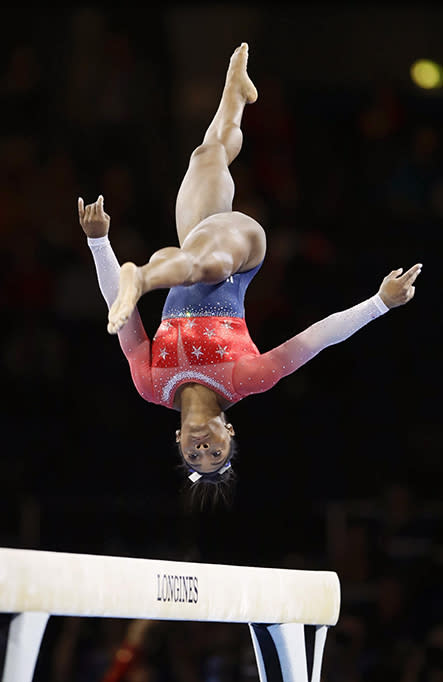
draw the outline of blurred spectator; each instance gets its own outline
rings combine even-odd
[[[413,131],[410,147],[407,156],[401,160],[393,171],[388,183],[388,202],[393,215],[404,220],[412,220],[432,215],[437,204],[433,204],[437,197],[435,192],[442,182],[443,172],[440,150],[441,146],[439,131],[432,125],[422,125]]]

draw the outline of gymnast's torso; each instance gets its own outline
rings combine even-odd
[[[259,351],[250,336],[245,319],[244,297],[248,286],[260,268],[260,264],[250,271],[234,274],[224,281],[214,285],[199,283],[188,286],[178,286],[170,289],[162,311],[162,321],[152,341],[148,359],[145,352],[134,352],[128,358],[134,383],[141,396],[145,399],[175,409],[174,397],[178,388],[186,383],[199,383],[217,392],[225,409],[242,398],[247,389],[242,378],[238,378],[235,371],[238,361],[245,356],[260,356]]]

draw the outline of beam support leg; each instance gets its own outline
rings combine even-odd
[[[49,614],[38,612],[29,612],[16,615],[12,620],[9,627],[6,655],[2,679],[2,682],[32,682],[37,661],[43,636],[49,616]]]
[[[322,660],[328,626],[316,626],[313,652],[309,652],[312,663],[312,672],[309,676],[304,624],[290,623],[269,625],[250,623],[249,626],[258,669],[260,682],[320,682]]]

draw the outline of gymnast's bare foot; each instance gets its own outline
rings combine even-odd
[[[132,313],[142,293],[142,279],[140,269],[134,263],[128,262],[123,264],[120,270],[119,294],[109,310],[107,331],[111,334],[116,334],[125,325]]]
[[[248,52],[248,44],[244,42],[234,51],[231,57],[226,77],[226,86],[236,86],[240,88],[241,92],[247,103],[252,103],[256,101],[258,96],[257,90],[247,72]]]

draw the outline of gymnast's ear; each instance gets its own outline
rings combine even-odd
[[[227,429],[231,436],[234,436],[235,434],[234,428],[233,428],[232,424],[228,423],[226,424],[225,425],[226,430]]]
[[[180,441],[181,434],[181,430],[179,429],[177,429],[176,432],[176,442],[179,443]]]

